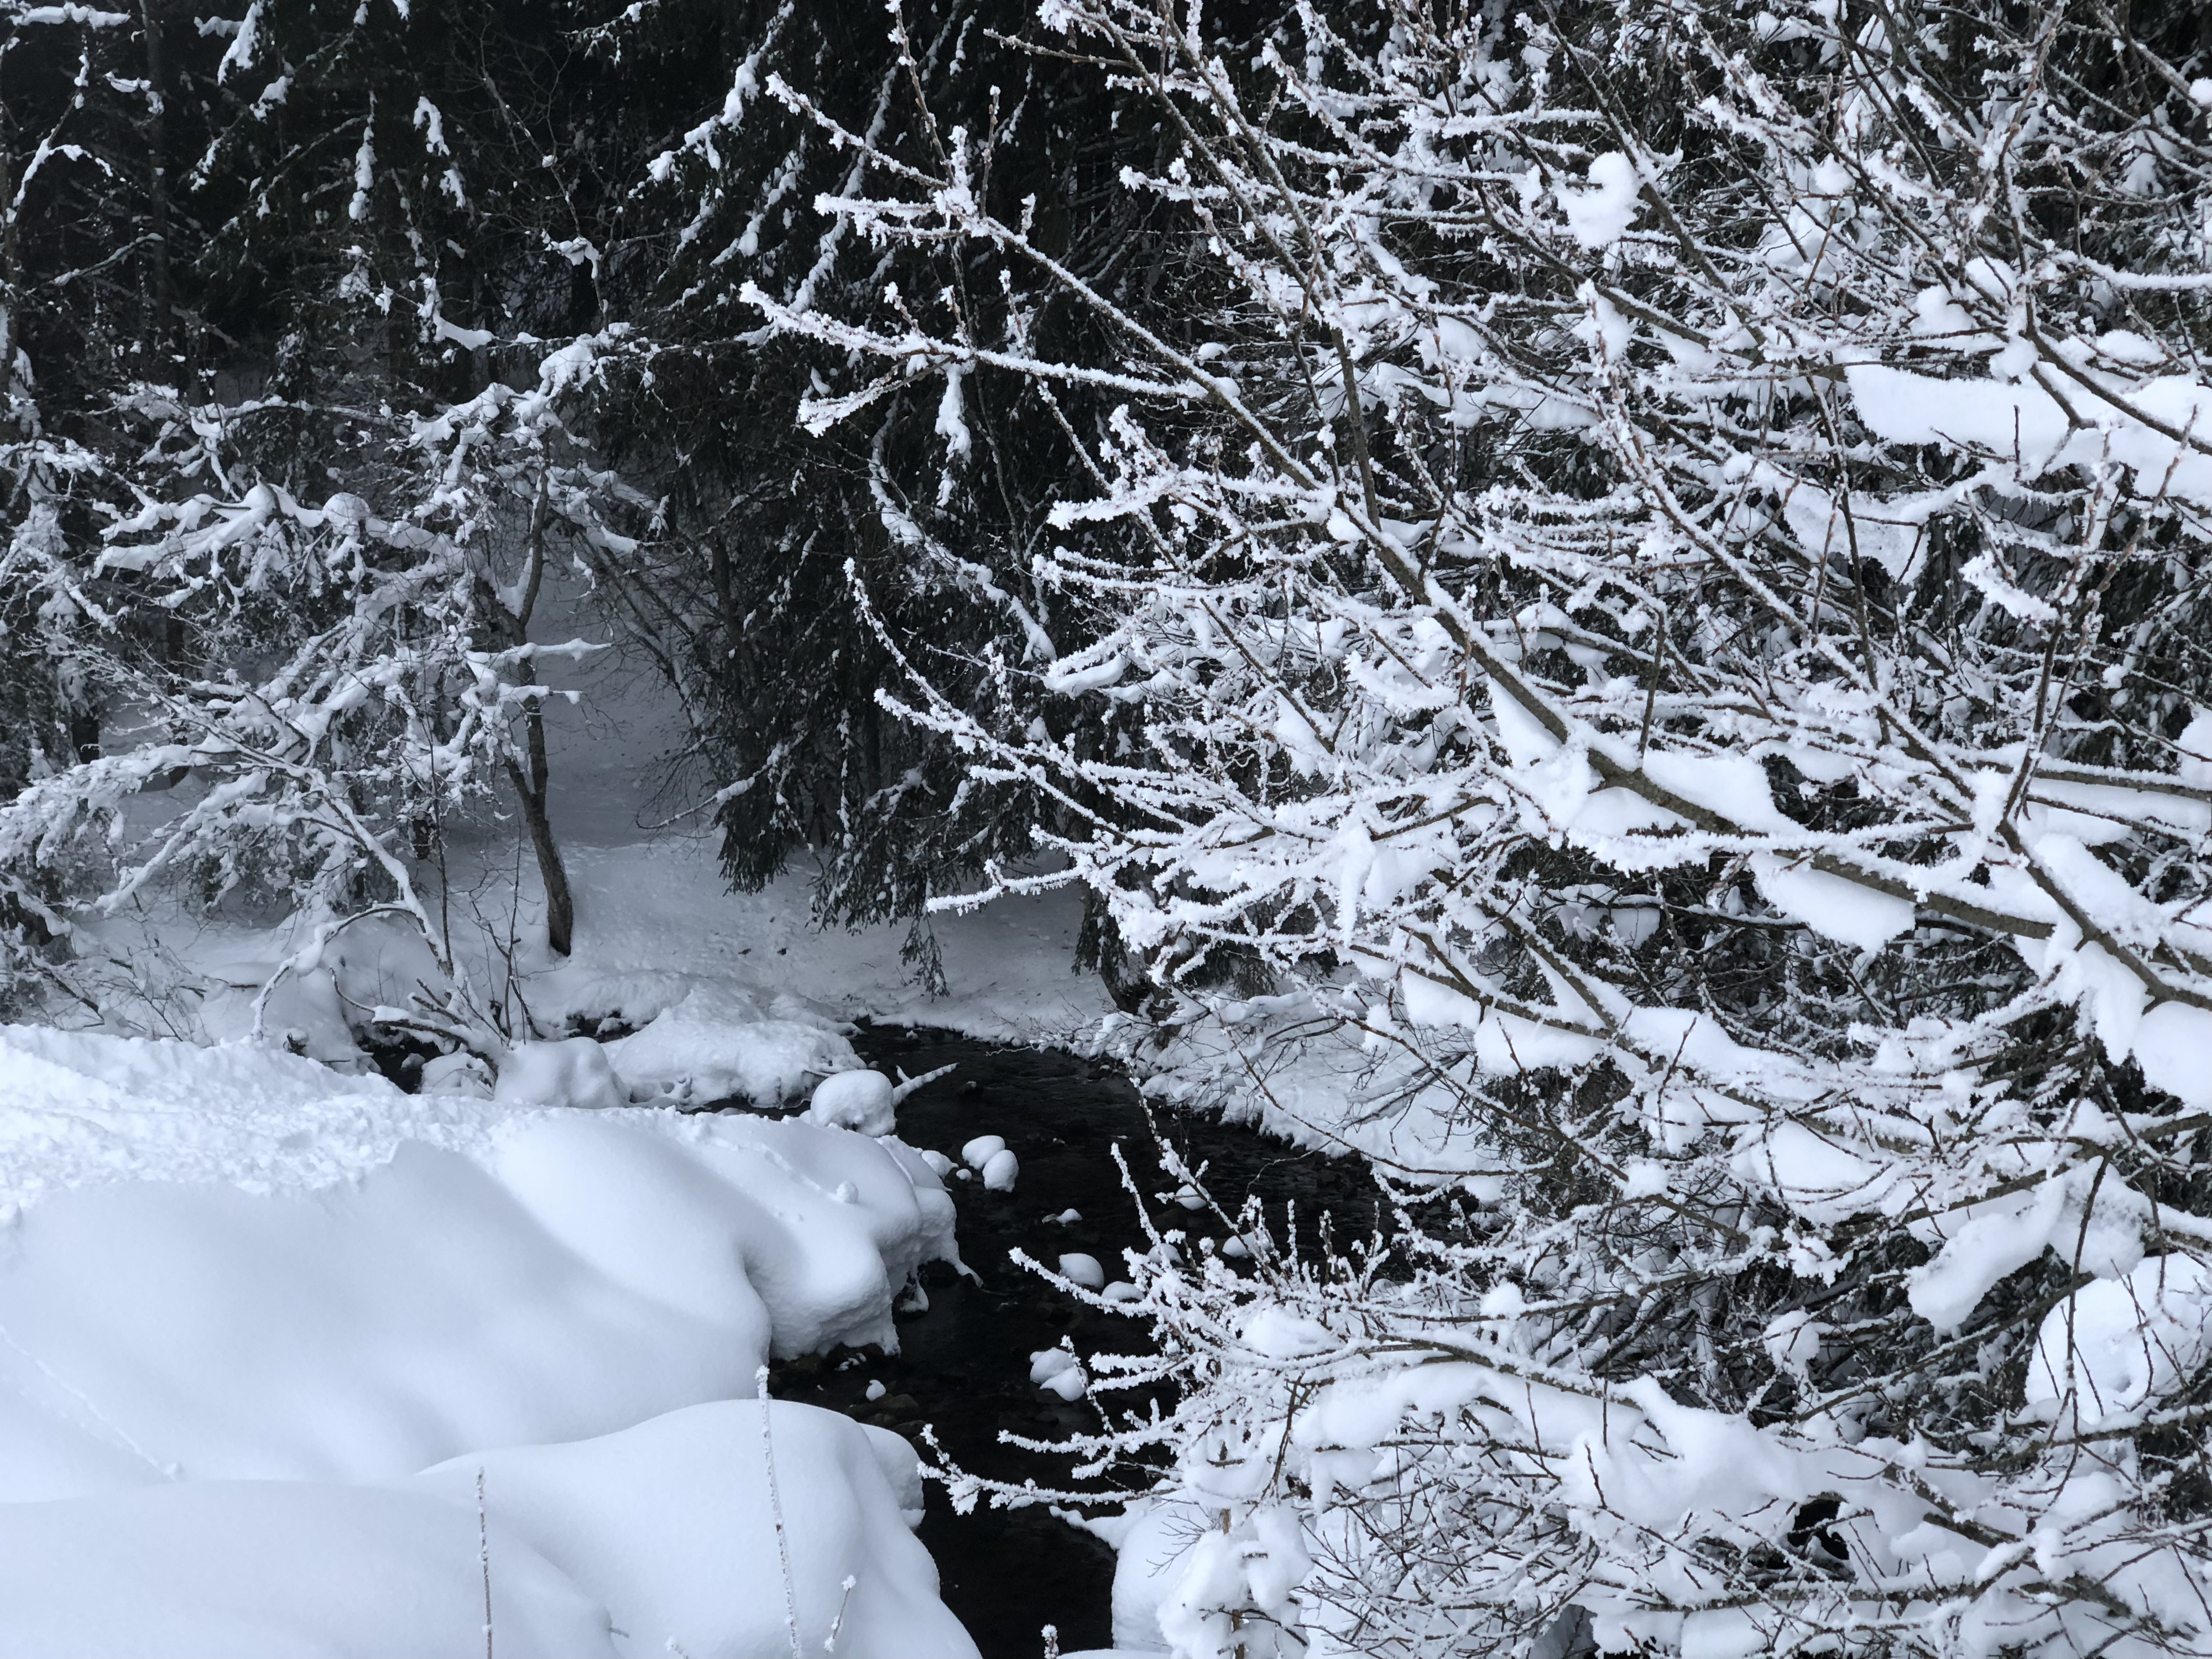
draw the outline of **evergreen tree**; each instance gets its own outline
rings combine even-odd
[[[1044,398],[1035,385],[981,361],[952,380],[883,386],[838,422],[799,422],[800,404],[843,369],[844,345],[761,328],[749,292],[804,310],[824,307],[893,329],[951,322],[967,338],[1004,346],[1014,322],[1077,356],[1101,350],[1096,318],[1049,297],[1026,310],[963,250],[860,237],[816,205],[853,190],[862,174],[825,119],[924,169],[972,149],[972,188],[1027,222],[1039,243],[1137,304],[1177,280],[1177,246],[1152,234],[1158,209],[1113,187],[1126,160],[1155,160],[1164,134],[1155,112],[1054,55],[1008,47],[1031,23],[1025,4],[952,0],[864,17],[821,7],[764,6],[720,36],[733,64],[723,106],[649,164],[654,186],[624,221],[660,228],[624,240],[613,281],[639,331],[627,396],[604,414],[629,465],[664,502],[668,531],[649,566],[606,572],[692,708],[696,744],[687,771],[723,826],[725,868],[739,886],[759,886],[807,848],[822,857],[817,912],[836,923],[916,916],[909,951],[928,972],[927,900],[969,884],[989,863],[1031,855],[1035,826],[1060,821],[1051,798],[1014,791],[978,797],[952,748],[885,713],[877,692],[917,661],[1000,733],[1046,730],[1089,750],[1116,741],[1090,708],[1050,692],[1037,671],[1054,656],[1062,602],[1035,564],[1081,450],[1070,434],[1097,414],[1085,387]],[[691,40],[685,12],[662,8],[621,40],[625,54]]]

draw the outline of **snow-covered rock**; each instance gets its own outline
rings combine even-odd
[[[1103,1289],[1107,1282],[1103,1266],[1095,1256],[1083,1253],[1064,1253],[1059,1257],[1058,1270],[1061,1277],[1082,1287],[1096,1291]]]
[[[1055,1348],[1034,1352],[1030,1356],[1030,1380],[1035,1385],[1071,1403],[1082,1397],[1087,1389],[1087,1380],[1077,1356],[1063,1349]]]
[[[1018,1174],[1018,1161],[1001,1136],[991,1134],[973,1138],[962,1147],[961,1158],[969,1169],[980,1175],[987,1189],[1008,1193],[1014,1189]]]
[[[863,1134],[878,1136],[892,1133],[896,1126],[896,1091],[890,1079],[872,1070],[864,1069],[835,1073],[816,1086],[805,1116],[809,1121],[823,1126],[847,1128]]]
[[[493,1098],[495,1080],[489,1068],[480,1057],[462,1050],[451,1054],[433,1057],[423,1064],[419,1087],[423,1094],[450,1094],[474,1099]]]
[[[551,1042],[530,1042],[514,1045],[501,1065],[493,1097],[505,1105],[605,1109],[627,1104],[627,1094],[600,1043],[581,1036]]]

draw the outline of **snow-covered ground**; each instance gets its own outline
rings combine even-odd
[[[801,1096],[823,1072],[854,1063],[841,1034],[854,1018],[927,1024],[992,1039],[1070,1042],[1089,1035],[1111,1007],[1097,978],[1073,968],[1081,900],[1069,892],[1011,901],[935,919],[947,992],[933,995],[901,957],[905,924],[829,932],[811,926],[808,872],[795,869],[756,895],[728,891],[710,838],[671,836],[612,844],[574,843],[564,850],[578,912],[575,952],[568,962],[544,954],[535,873],[526,867],[455,868],[451,901],[430,905],[480,1003],[507,994],[517,1029],[559,1036],[574,1019],[656,1028],[610,1056],[641,1093],[690,1077],[702,1099],[739,1092],[766,1100]],[[184,915],[172,901],[154,896],[124,915],[82,927],[86,958],[71,976],[100,1007],[58,998],[52,1016],[61,1024],[222,1042],[262,1030],[318,1058],[341,1064],[360,1059],[346,1031],[379,1006],[403,1006],[437,972],[411,921],[372,918],[323,939],[303,916],[273,925]],[[517,971],[507,992],[507,951]]]
[[[14,1656],[465,1655],[483,1650],[485,1568],[499,1655],[787,1655],[784,1550],[802,1645],[892,1659],[973,1653],[908,1525],[921,1510],[915,1454],[898,1437],[817,1409],[750,1397],[768,1355],[893,1337],[891,1300],[921,1260],[954,1255],[951,1206],[927,1163],[898,1143],[805,1122],[625,1109],[590,1113],[419,1095],[276,1051],[0,1027],[6,1223],[0,1233],[0,1651]]]
[[[636,1024],[696,987],[741,990],[770,1014],[799,1009],[834,1018],[922,1024],[985,1037],[1042,1041],[1087,1034],[1111,1007],[1097,977],[1073,967],[1081,899],[1071,892],[1001,902],[972,913],[940,915],[933,924],[942,953],[948,994],[933,997],[900,958],[906,924],[824,933],[810,926],[805,875],[788,874],[757,895],[728,892],[708,841],[672,838],[613,846],[579,846],[569,853],[571,880],[579,890],[579,945],[573,963],[539,981],[549,1012],[617,1012]]]

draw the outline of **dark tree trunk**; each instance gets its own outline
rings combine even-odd
[[[545,776],[542,720],[535,712],[528,717],[533,778],[526,777],[522,768],[509,762],[510,778],[520,799],[545,895],[548,947],[564,958],[572,952],[574,904],[565,866],[546,811]]]
[[[150,245],[149,279],[152,321],[148,344],[155,361],[151,379],[161,384],[179,367],[172,359],[176,347],[169,246],[170,228],[169,192],[167,177],[167,80],[155,0],[141,0],[141,20],[144,35],[144,60],[149,85],[149,112],[147,129],[149,159],[149,228]]]
[[[574,908],[571,889],[547,811],[549,770],[541,699],[533,701],[524,720],[526,768],[510,755],[506,766],[520,803],[535,854],[546,901],[547,941],[551,951],[565,957],[572,952]],[[512,647],[527,643],[528,626],[543,583],[547,502],[541,486],[528,536],[527,566],[518,609],[510,611],[495,593],[489,597],[493,609],[505,619]],[[525,659],[514,670],[517,683],[526,687],[538,684],[533,663]]]

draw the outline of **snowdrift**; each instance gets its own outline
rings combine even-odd
[[[951,1204],[927,1164],[902,1145],[806,1123],[631,1110],[544,1112],[453,1097],[421,1097],[269,1052],[0,1027],[0,1651],[28,1654],[476,1654],[483,1642],[476,1473],[483,1470],[497,1651],[562,1655],[786,1655],[785,1601],[766,1468],[775,1459],[804,1644],[816,1647],[840,1619],[839,1654],[963,1655],[975,1650],[936,1598],[934,1569],[906,1527],[920,1509],[912,1453],[893,1437],[801,1406],[750,1400],[766,1358],[845,1340],[894,1342],[890,1300],[921,1261],[953,1256]]]

